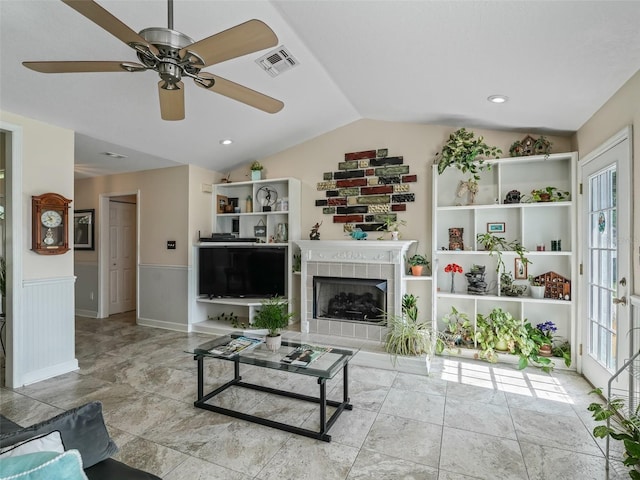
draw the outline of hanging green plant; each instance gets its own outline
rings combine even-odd
[[[465,173],[467,172],[471,173],[476,181],[480,179],[479,173],[485,168],[489,169],[490,165],[483,164],[485,159],[492,157],[497,159],[502,152],[502,150],[494,146],[490,146],[485,143],[482,136],[476,137],[472,131],[468,131],[464,128],[460,128],[449,136],[448,140],[443,146],[441,152],[436,153],[435,162],[438,166],[438,173],[442,174],[448,167],[453,166]]]

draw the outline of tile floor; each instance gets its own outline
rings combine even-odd
[[[437,357],[430,375],[367,366],[354,361],[350,371],[350,396],[355,409],[344,412],[330,432],[334,441],[325,443],[194,408],[197,369],[192,356],[184,352],[212,338],[204,334],[189,334],[136,326],[133,313],[103,319],[77,318],[76,341],[80,370],[22,388],[0,390],[0,412],[25,426],[92,400],[102,400],[107,427],[120,449],[115,459],[152,472],[166,480],[297,480],[308,479],[337,480],[446,480],[491,479],[538,480],[605,479],[604,443],[591,437],[594,424],[586,407],[594,398],[589,383],[574,373],[559,370],[550,375],[531,368],[520,372],[510,365],[493,365],[450,357]],[[223,404],[239,404],[248,411],[314,428],[318,413],[309,403],[280,399],[257,391],[235,388],[216,398]],[[258,382],[277,383],[279,387],[316,394],[317,386],[312,378],[247,366],[242,375]],[[230,362],[208,361],[207,374],[213,384],[231,376]],[[341,380],[337,378],[329,382],[330,397],[341,398]],[[620,466],[612,470],[609,478],[619,478]]]

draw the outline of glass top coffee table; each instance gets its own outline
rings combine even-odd
[[[338,348],[332,348],[307,366],[296,366],[281,362],[282,358],[304,343],[283,340],[279,351],[271,352],[263,342],[256,347],[242,351],[230,357],[221,356],[211,352],[211,350],[228,344],[232,339],[242,337],[242,333],[234,333],[207,342],[199,346],[192,352],[197,363],[198,378],[196,407],[216,412],[260,424],[324,441],[331,442],[331,436],[327,433],[343,411],[352,409],[348,395],[348,364],[357,351]],[[318,431],[307,429],[207,403],[210,399],[231,387],[241,387],[319,404],[320,427]],[[240,374],[241,364],[288,372],[295,374],[315,377],[319,386],[319,397],[301,394],[272,387],[245,382]],[[234,378],[208,393],[204,393],[204,359],[232,361],[234,365]],[[341,370],[343,374],[343,401],[330,400],[326,399],[326,381],[335,377]],[[327,406],[335,407],[335,411],[327,419]]]

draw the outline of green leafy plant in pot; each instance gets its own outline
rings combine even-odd
[[[629,479],[640,480],[640,406],[631,408],[623,397],[614,397],[604,405],[596,402],[591,403],[588,408],[595,420],[607,424],[594,427],[593,435],[598,438],[605,438],[610,437],[615,440],[623,442],[625,458],[622,463],[628,468]],[[602,396],[602,390],[598,388],[590,393]]]
[[[389,330],[385,338],[384,350],[392,355],[392,362],[395,366],[397,362],[397,356],[415,356],[427,354],[427,361],[434,350],[434,345],[432,333],[432,323],[429,321],[423,321],[419,320],[419,314],[417,304],[417,297],[410,294],[404,294],[402,300],[402,315],[385,315],[387,319],[387,326]]]
[[[429,268],[430,263],[424,255],[419,254],[415,254],[411,256],[406,258],[406,263],[410,266],[411,274],[414,276],[421,276],[424,268]]]
[[[267,346],[270,350],[275,351],[279,349],[281,345],[281,337],[280,330],[288,326],[290,320],[294,314],[288,312],[288,301],[282,297],[276,296],[263,301],[260,310],[258,310],[253,320],[253,327],[260,329],[264,329],[268,330],[266,341]]]
[[[255,161],[251,164],[250,168],[251,172],[251,179],[254,180],[260,180],[261,178],[261,173],[264,167],[262,166],[260,162],[256,161]]]
[[[471,173],[476,181],[480,179],[479,173],[487,166],[483,163],[485,158],[491,157],[498,158],[502,154],[502,150],[494,146],[490,146],[485,143],[482,136],[476,137],[472,131],[468,131],[464,128],[460,128],[449,136],[449,138],[442,148],[440,152],[436,153],[435,162],[438,166],[438,173],[442,174],[448,167],[453,166],[465,173],[467,172]]]

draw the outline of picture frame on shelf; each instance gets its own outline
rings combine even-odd
[[[527,271],[527,265],[520,257],[516,257],[514,260],[514,279],[526,279],[528,278]]]
[[[506,229],[506,225],[505,222],[488,222],[487,225],[487,233],[505,233]]]
[[[221,195],[217,195],[216,202],[216,210],[218,214],[222,214],[225,213],[226,207],[228,203],[228,200],[226,196]]]
[[[83,210],[74,210],[74,230],[73,234],[74,238],[74,250],[94,250],[95,213],[95,209],[85,209]]]

